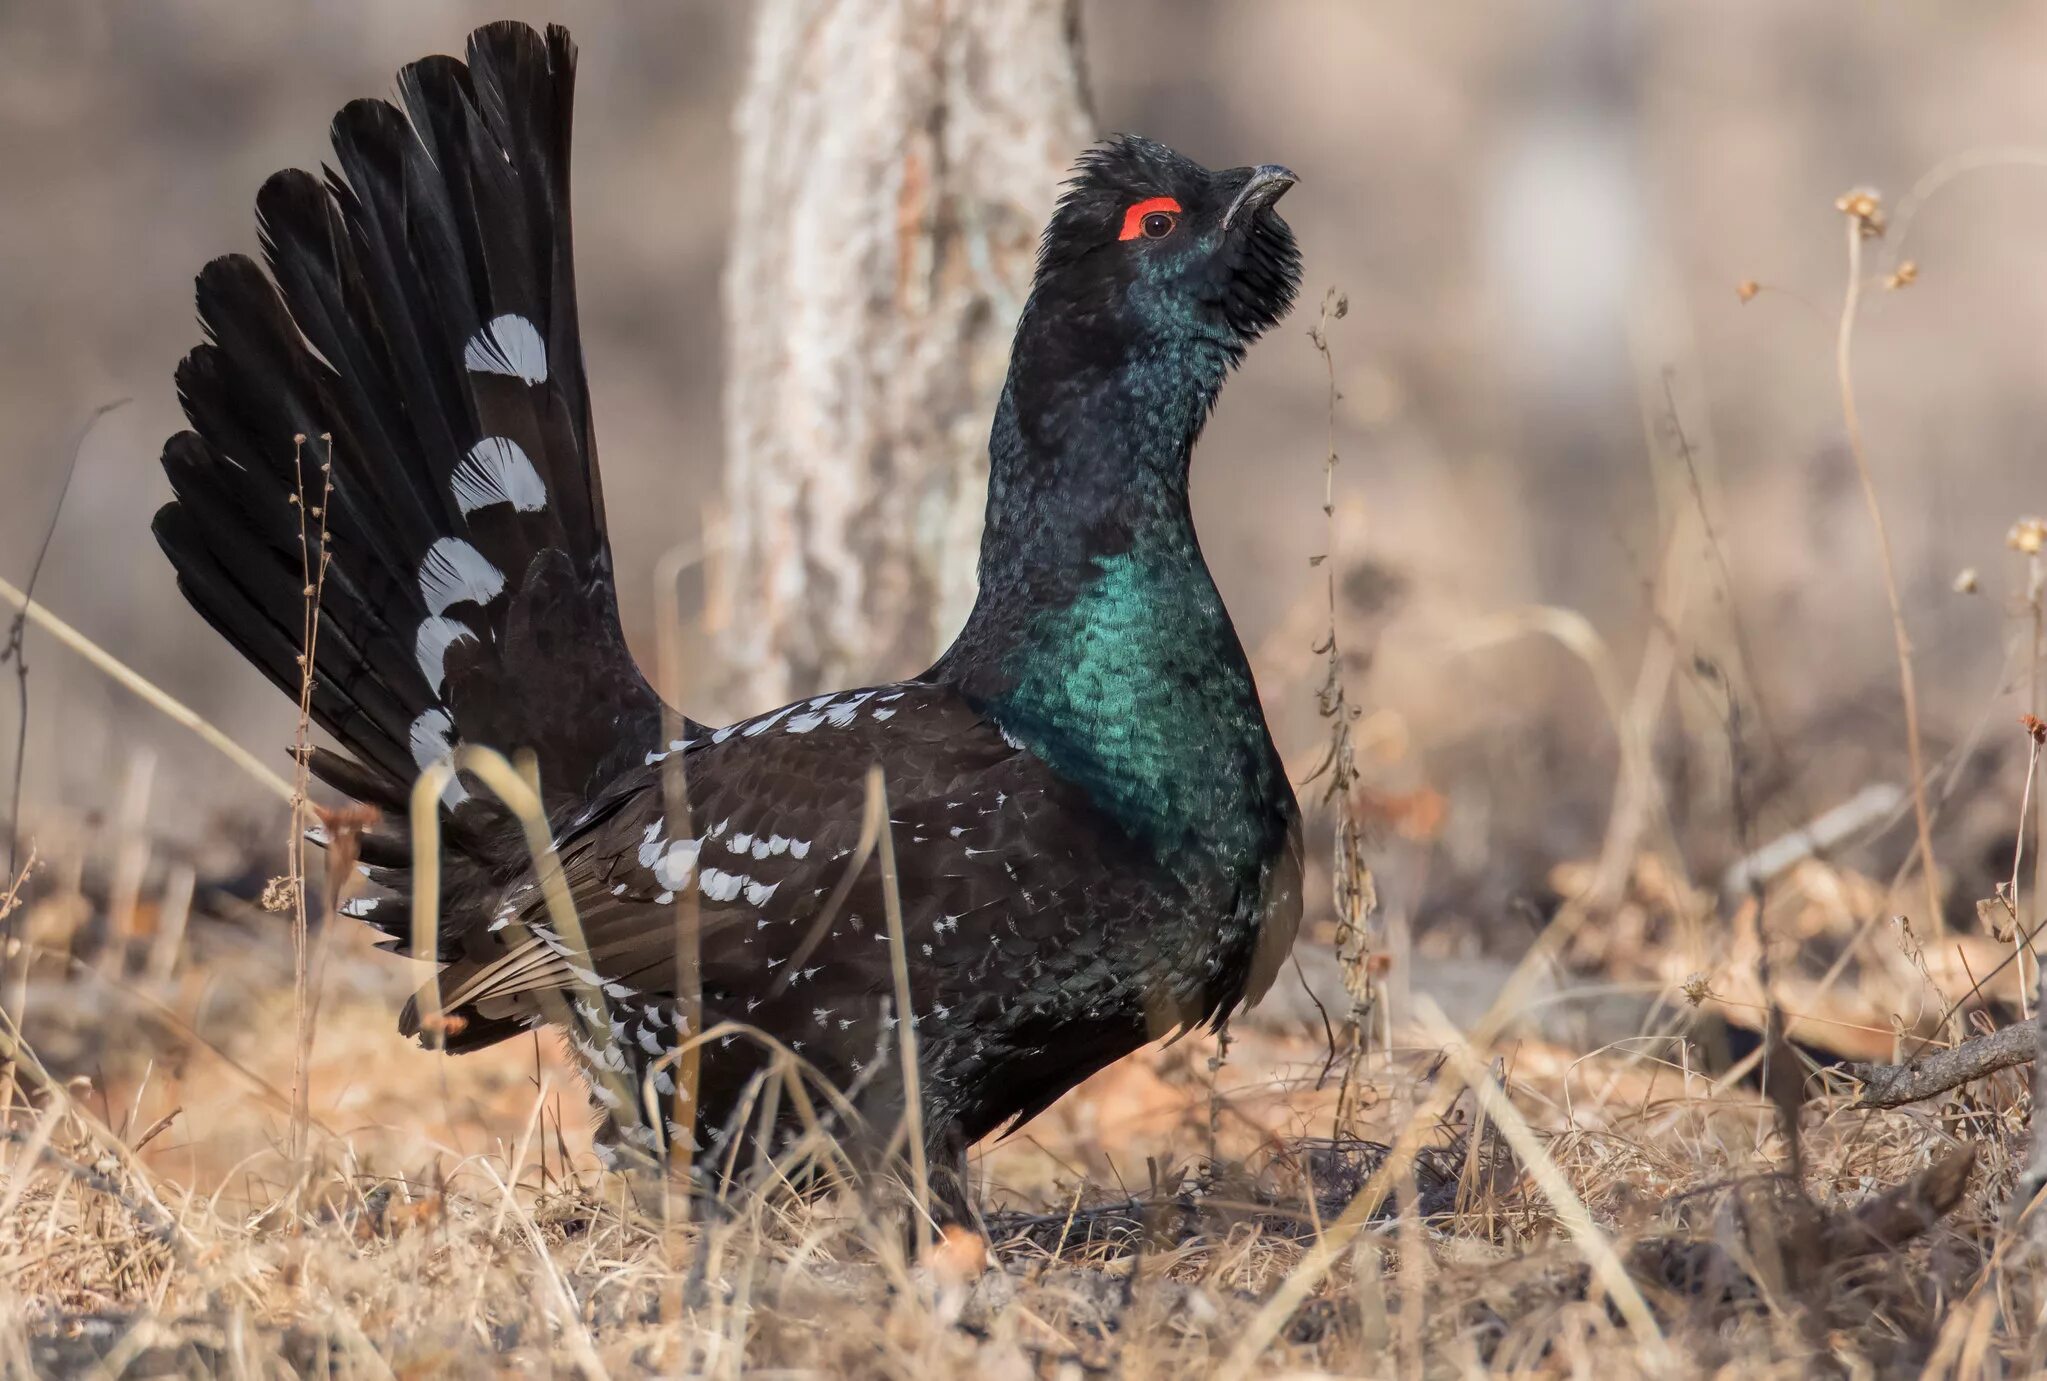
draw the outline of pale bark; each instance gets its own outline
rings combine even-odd
[[[734,673],[734,708],[758,708],[816,690],[918,672],[956,630],[970,605],[986,472],[986,434],[1041,228],[1072,158],[1092,137],[1081,74],[1074,0],[762,0],[738,122],[739,162],[736,220],[724,295],[730,342],[725,418],[729,517],[713,596],[722,660]]]

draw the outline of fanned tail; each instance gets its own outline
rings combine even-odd
[[[177,369],[179,397],[192,428],[169,439],[161,458],[176,495],[153,525],[189,602],[247,658],[294,698],[300,691],[308,553],[327,541],[312,694],[313,717],[342,749],[317,751],[311,767],[323,782],[395,815],[399,827],[365,842],[364,858],[394,897],[355,908],[402,943],[408,848],[401,825],[414,776],[464,743],[535,754],[551,818],[571,812],[660,744],[662,707],[628,653],[619,623],[577,323],[569,202],[569,158],[575,51],[566,30],[505,22],[475,31],[465,58],[424,58],[399,73],[400,101],[356,100],[332,124],[338,168],[276,173],[257,197],[265,271],[244,255],[216,259],[198,276],[197,307],[207,338]],[[528,864],[516,823],[465,774],[442,795],[448,847],[443,958],[458,958],[483,900]]]

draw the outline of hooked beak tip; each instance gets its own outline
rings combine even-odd
[[[1226,232],[1241,218],[1250,216],[1275,202],[1300,179],[1291,169],[1279,164],[1263,164],[1253,169],[1247,181],[1223,217],[1222,227]]]

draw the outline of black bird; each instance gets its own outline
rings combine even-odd
[[[574,49],[566,30],[498,23],[471,34],[465,61],[430,56],[399,73],[401,105],[360,99],[334,119],[335,169],[274,174],[256,202],[268,275],[244,255],[213,260],[197,279],[204,342],[176,371],[189,429],[169,439],[161,459],[176,495],[153,523],[187,600],[239,651],[293,696],[300,688],[306,549],[328,534],[311,711],[341,748],[312,756],[318,778],[399,822],[361,846],[375,893],[349,906],[410,953],[408,795],[416,776],[463,744],[532,753],[582,943],[555,920],[516,818],[466,771],[443,792],[438,985],[450,1019],[423,1032],[416,1002],[403,1028],[458,1052],[559,1023],[608,1113],[606,1145],[660,1151],[674,1138],[734,1154],[733,1127],[752,1125],[768,1045],[730,1031],[704,1042],[693,1109],[676,1089],[678,900],[695,892],[704,1030],[735,1021],[784,1045],[848,1099],[817,1098],[883,1144],[906,1107],[884,886],[874,862],[854,874],[869,765],[882,768],[899,881],[926,1146],[945,1202],[965,1206],[964,1150],[1156,1036],[1222,1020],[1271,984],[1301,910],[1299,816],[1238,638],[1198,547],[1187,495],[1190,452],[1231,368],[1292,305],[1299,254],[1273,203],[1296,179],[1277,165],[1212,172],[1151,141],[1117,137],[1084,154],[1046,232],[994,423],[978,600],[956,643],[922,676],[807,699],[720,729],[684,720],[677,740],[621,636],[577,320],[568,192]],[[673,752],[686,764],[688,824],[671,812],[663,781]]]

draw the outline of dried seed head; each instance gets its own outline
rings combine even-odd
[[[1909,286],[1916,281],[1918,274],[1918,267],[1915,261],[1909,259],[1900,262],[1885,281],[1886,287],[1894,291]]]
[[[291,909],[295,904],[297,893],[296,882],[288,876],[278,876],[268,880],[260,899],[260,905],[264,910],[275,913]]]
[[[1977,899],[1976,910],[1978,920],[1985,933],[2000,942],[2009,941],[2015,932],[2015,924],[2012,919],[2009,904],[1999,897]]]
[[[1757,281],[1750,279],[1744,279],[1735,286],[1738,299],[1741,303],[1745,304],[1753,300],[1761,292],[1761,286]]]
[[[2007,545],[2014,550],[2030,556],[2037,555],[2047,546],[2047,519],[2036,517],[2021,518],[2007,533]]]
[[[2035,744],[2047,745],[2047,722],[2029,713],[2022,716],[2020,722]]]
[[[1969,567],[1959,572],[1954,579],[1952,586],[1953,591],[1958,594],[1976,594],[1979,589],[1979,576],[1975,568]]]
[[[1837,198],[1836,208],[1856,222],[1862,237],[1866,239],[1880,238],[1884,233],[1886,222],[1879,193],[1872,189],[1857,188]]]
[[[1695,972],[1687,977],[1681,986],[1681,991],[1688,1004],[1695,1007],[1700,1005],[1710,994],[1707,976],[1702,972]]]

